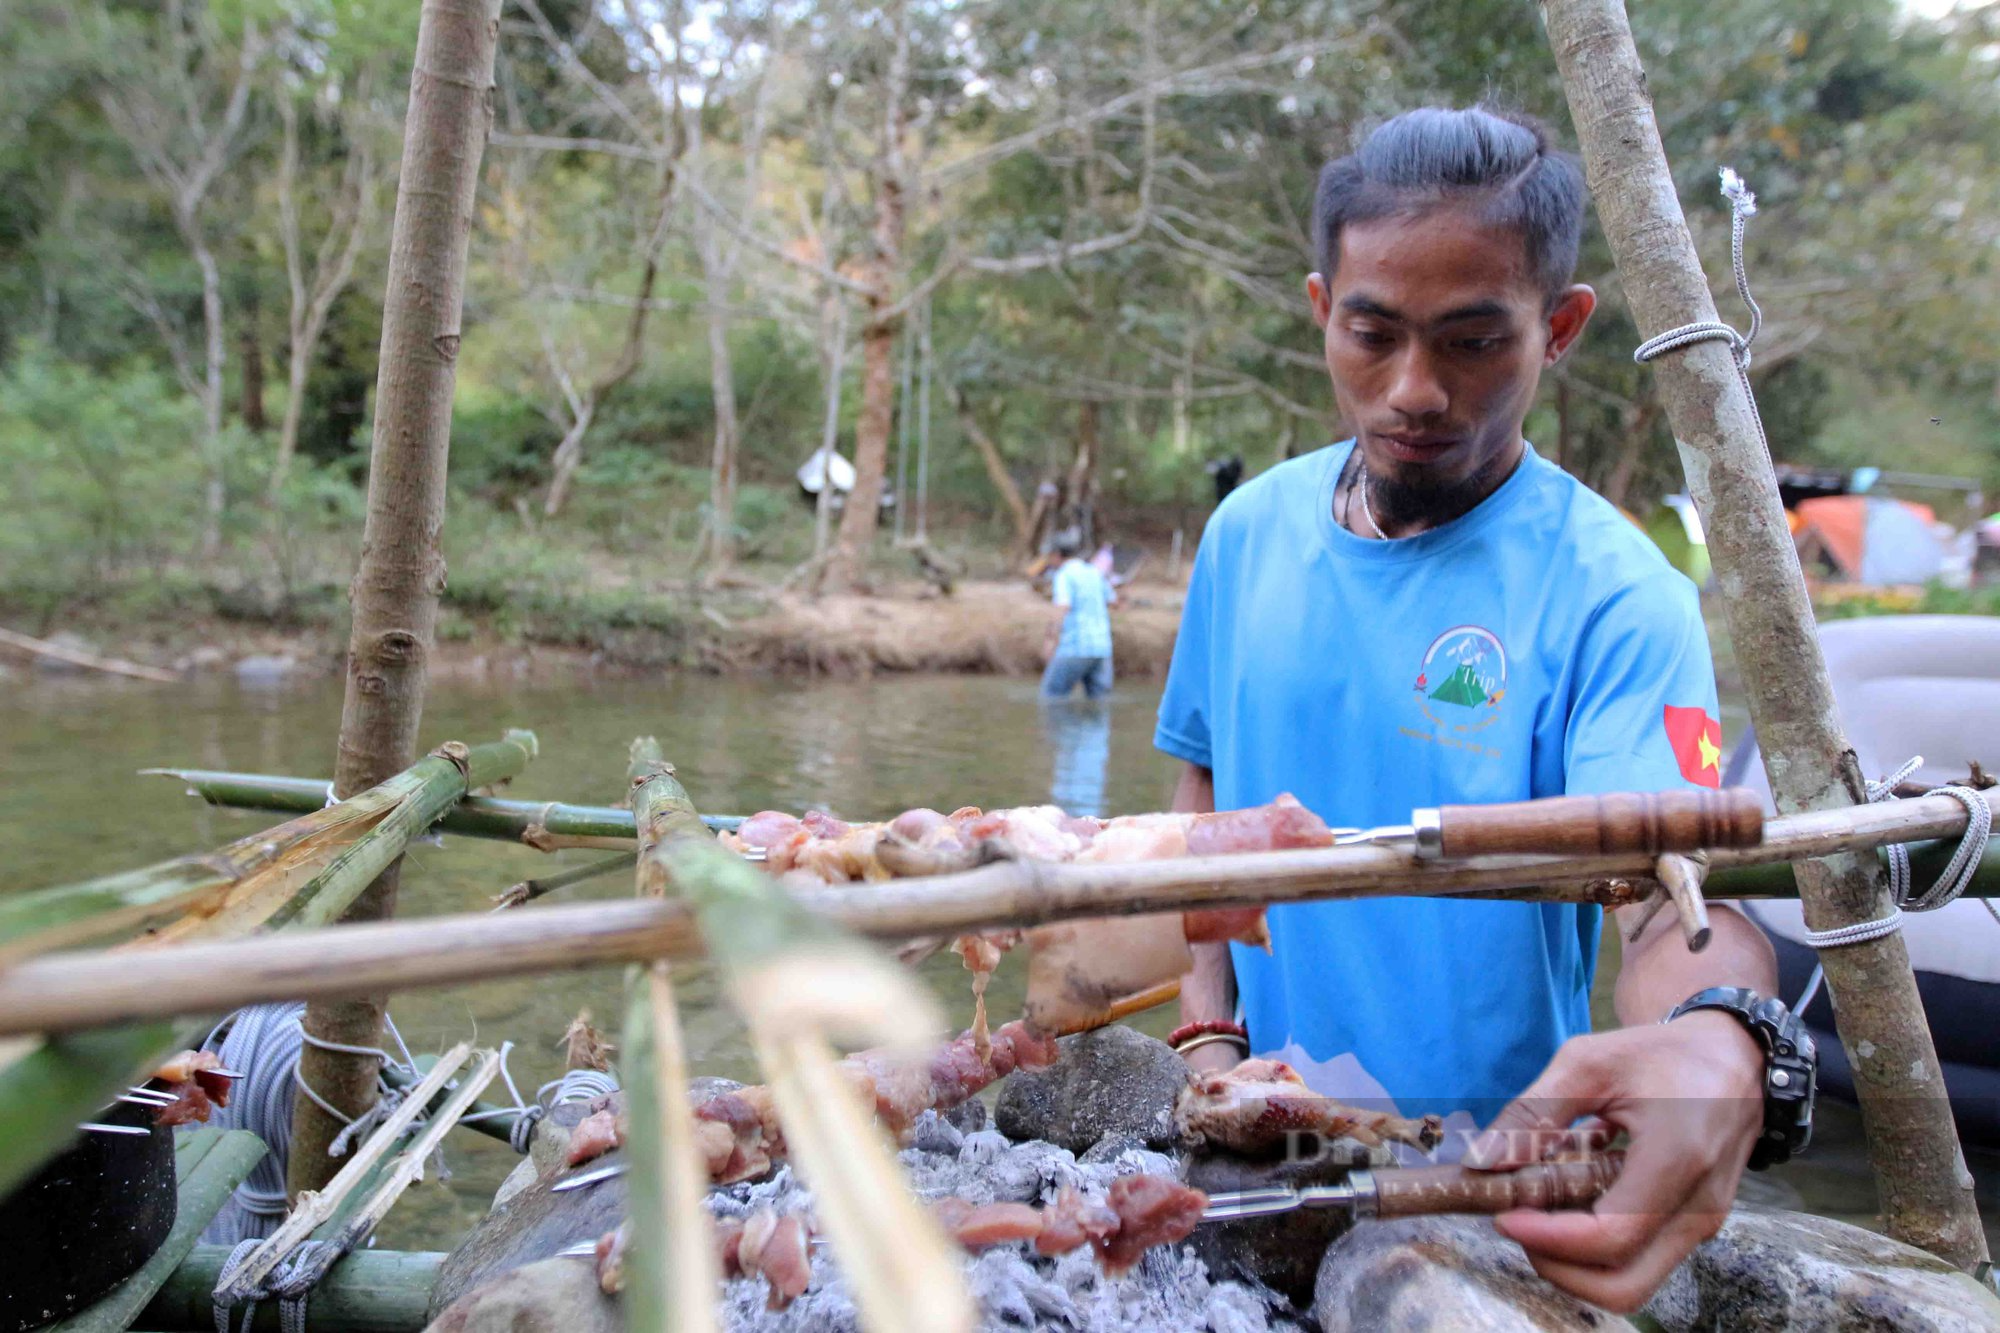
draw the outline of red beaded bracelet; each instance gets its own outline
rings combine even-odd
[[[1177,1048],[1188,1039],[1202,1035],[1219,1035],[1232,1036],[1243,1040],[1247,1047],[1248,1034],[1244,1025],[1230,1020],[1199,1020],[1183,1024],[1171,1031],[1167,1038],[1167,1045]]]

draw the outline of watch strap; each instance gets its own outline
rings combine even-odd
[[[1674,1008],[1667,1021],[1701,1009],[1719,1009],[1736,1017],[1764,1049],[1765,1065],[1762,1083],[1763,1125],[1749,1158],[1749,1169],[1761,1170],[1788,1160],[1810,1142],[1816,1083],[1817,1047],[1802,1020],[1776,999],[1759,996],[1753,989],[1740,987],[1715,987],[1698,992]]]

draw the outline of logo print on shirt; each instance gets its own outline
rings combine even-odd
[[[1496,721],[1507,683],[1506,651],[1496,635],[1476,625],[1462,625],[1447,630],[1436,638],[1426,652],[1413,687],[1424,716],[1437,727],[1461,733],[1479,731]]]
[[[1689,782],[1713,788],[1720,788],[1721,731],[1719,721],[1708,716],[1703,708],[1664,705],[1663,725],[1682,776]]]

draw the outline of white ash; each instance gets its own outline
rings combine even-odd
[[[1107,1278],[1088,1247],[1052,1258],[1036,1255],[1025,1241],[988,1249],[966,1260],[968,1286],[982,1313],[981,1329],[993,1333],[1032,1329],[1084,1333],[1257,1333],[1298,1329],[1281,1297],[1258,1285],[1215,1280],[1184,1245],[1157,1247],[1123,1278]],[[992,1129],[963,1133],[926,1111],[899,1157],[918,1197],[927,1201],[953,1194],[974,1203],[1004,1201],[1047,1204],[1067,1185],[1099,1199],[1112,1180],[1127,1173],[1178,1175],[1173,1157],[1133,1148],[1104,1163],[1087,1163],[1046,1142],[1013,1143]],[[829,1246],[814,1247],[812,1287],[786,1311],[768,1311],[764,1282],[748,1278],[727,1283],[723,1308],[728,1327],[738,1333],[858,1333],[859,1317]],[[764,1206],[787,1212],[809,1212],[812,1195],[784,1166],[768,1181],[713,1190],[707,1204],[716,1216],[737,1216]]]

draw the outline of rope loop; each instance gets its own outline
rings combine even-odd
[[[1985,793],[1964,784],[1935,787],[1929,794],[1949,796],[1960,802],[1967,812],[1967,824],[1952,857],[1933,885],[1912,898],[1909,851],[1904,844],[1889,844],[1887,851],[1893,909],[1882,918],[1823,931],[1807,931],[1806,941],[1816,949],[1850,946],[1886,936],[1900,928],[1905,913],[1935,911],[1958,899],[1970,886],[1990,838],[1993,814]],[[1871,804],[1896,800],[1895,787],[1922,766],[1922,756],[1914,756],[1888,777],[1867,783],[1867,794]],[[1999,922],[2000,909],[1990,900],[1980,900]]]
[[[1719,171],[1720,190],[1731,206],[1731,248],[1732,270],[1739,295],[1752,315],[1747,335],[1720,320],[1698,321],[1672,328],[1642,342],[1632,355],[1635,363],[1644,364],[1658,357],[1706,341],[1722,341],[1729,344],[1759,440],[1768,454],[1769,448],[1750,381],[1751,347],[1761,328],[1761,310],[1750,291],[1744,259],[1744,242],[1747,219],[1757,212],[1756,198],[1741,176],[1728,166]]]

